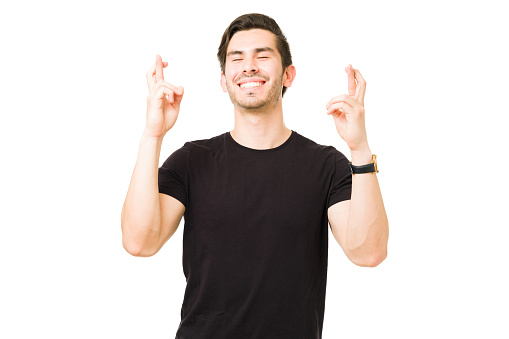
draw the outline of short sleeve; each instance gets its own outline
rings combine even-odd
[[[328,208],[333,205],[337,203],[342,201],[351,199],[351,195],[352,175],[350,171],[349,164],[349,160],[340,152],[334,149],[335,164],[334,173],[332,181],[332,185],[329,198]]]
[[[159,193],[170,195],[178,200],[187,208],[188,177],[189,149],[186,147],[187,143],[182,147],[175,151],[170,155],[159,169],[158,174],[158,179]]]

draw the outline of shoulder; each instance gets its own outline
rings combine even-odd
[[[304,151],[308,151],[312,154],[318,155],[322,157],[345,157],[344,154],[335,147],[330,145],[326,145],[320,144],[296,132],[295,131],[296,135],[296,139],[298,147]]]
[[[183,151],[185,151],[190,163],[197,165],[202,165],[213,159],[217,158],[220,154],[224,153],[226,133],[209,138],[194,140],[186,142],[182,148]]]
[[[183,168],[188,166],[189,162],[202,161],[208,158],[206,155],[215,154],[221,149],[221,144],[224,143],[224,138],[225,134],[221,134],[207,139],[194,140],[185,142],[183,146],[173,151],[164,162],[161,168],[163,170],[172,167],[181,167]]]
[[[186,142],[183,147],[187,148],[189,150],[205,150],[216,149],[224,144],[225,139],[226,135],[226,131],[225,133],[210,138],[204,139],[200,139]]]

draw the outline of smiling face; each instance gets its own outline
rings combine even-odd
[[[244,109],[258,109],[277,104],[281,98],[283,85],[289,87],[293,81],[294,73],[294,67],[290,66],[283,73],[281,58],[276,46],[274,33],[260,29],[253,29],[246,31],[240,31],[234,34],[227,48],[225,68],[225,74],[221,74],[221,85],[224,91],[229,93],[230,98],[234,106]]]

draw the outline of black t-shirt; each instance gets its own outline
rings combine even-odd
[[[209,139],[188,142],[169,156],[159,170],[159,192],[172,196],[185,204],[183,239],[183,269],[187,283],[181,311],[181,321],[176,335],[177,339],[207,339],[211,338],[230,339],[300,339],[321,338],[325,303],[328,251],[328,206],[351,198],[351,175],[346,157],[332,146],[322,146],[292,130],[291,136],[279,147],[263,150],[250,149],[237,143],[228,132]]]

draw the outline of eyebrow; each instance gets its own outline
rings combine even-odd
[[[259,47],[261,48],[256,48],[252,50],[254,54],[264,52],[268,52],[275,53],[275,52],[272,48],[268,47]],[[227,57],[234,55],[242,55],[246,54],[242,51],[238,51],[238,50],[236,51],[231,51],[227,53]]]

